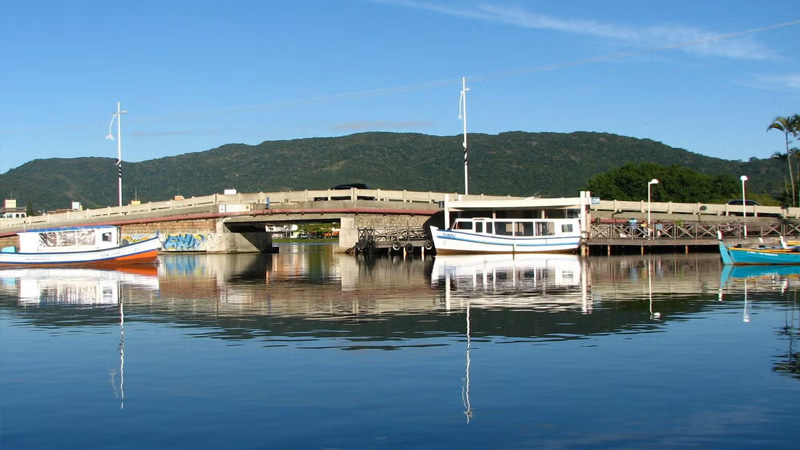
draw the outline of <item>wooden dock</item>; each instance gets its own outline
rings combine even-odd
[[[421,227],[386,227],[380,228],[366,227],[358,228],[359,236],[357,243],[345,252],[349,253],[364,254],[369,255],[383,253],[389,254],[394,253],[411,254],[429,252],[433,252],[433,243],[425,229]]]
[[[800,225],[796,222],[773,220],[748,221],[709,223],[702,222],[686,223],[682,221],[670,222],[658,222],[652,226],[640,226],[632,227],[626,223],[599,223],[591,224],[589,236],[585,242],[585,248],[582,253],[594,255],[603,254],[665,252],[714,251],[717,247],[720,234],[727,244],[751,245],[755,244],[778,245],[781,237],[790,240],[800,239]]]

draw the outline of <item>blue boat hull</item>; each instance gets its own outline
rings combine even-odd
[[[793,247],[787,248],[772,248],[774,247],[755,248],[733,247],[727,246],[721,241],[719,241],[719,247],[722,260],[724,264],[731,265],[800,265],[800,248]]]

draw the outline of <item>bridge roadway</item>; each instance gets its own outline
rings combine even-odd
[[[18,230],[98,224],[120,225],[129,234],[158,232],[162,235],[200,234],[215,237],[213,246],[203,247],[203,251],[231,253],[264,251],[271,247],[271,235],[265,232],[265,227],[291,223],[340,222],[339,246],[342,250],[352,247],[358,239],[358,228],[420,228],[440,210],[445,197],[478,200],[521,199],[510,196],[462,195],[457,193],[352,189],[348,191],[334,190],[314,190],[262,193],[216,194],[206,196],[87,210],[74,211],[15,219],[0,218],[0,246],[14,245]],[[741,206],[694,203],[651,202],[649,208],[646,201],[628,202],[598,199],[589,206],[591,222],[588,241],[590,247],[678,245],[713,245],[717,226],[733,239],[783,235],[800,236],[792,221],[778,219],[800,219],[800,208],[746,206],[743,210]],[[634,216],[641,223],[649,214],[652,220],[669,227],[656,240],[625,232],[625,220]],[[743,211],[750,227],[745,237],[743,227],[730,232],[731,227],[743,226]]]

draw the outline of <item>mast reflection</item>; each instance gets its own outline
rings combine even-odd
[[[0,280],[5,290],[15,291],[17,295],[17,303],[25,308],[39,307],[45,308],[59,306],[81,310],[118,306],[119,322],[119,341],[118,345],[119,361],[119,369],[110,369],[109,374],[114,396],[120,400],[120,409],[124,409],[125,324],[124,298],[123,291],[130,289],[157,292],[159,288],[157,269],[155,265],[147,266],[129,266],[119,270],[108,270],[73,268],[41,268],[7,269],[0,270]]]

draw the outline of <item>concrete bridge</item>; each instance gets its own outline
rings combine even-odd
[[[16,244],[16,232],[27,229],[99,224],[120,225],[124,234],[152,234],[158,231],[164,242],[163,249],[167,251],[202,251],[218,253],[241,253],[270,251],[272,239],[268,229],[285,224],[329,222],[340,224],[339,246],[343,251],[353,246],[358,239],[358,228],[371,227],[420,228],[438,211],[446,195],[457,197],[458,193],[351,189],[347,190],[315,190],[261,193],[215,194],[206,196],[97,209],[75,211],[13,219],[0,219],[0,246]],[[511,197],[472,195],[465,198],[491,200]]]
[[[28,229],[98,224],[119,224],[126,234],[151,234],[158,232],[163,237],[165,251],[203,251],[213,253],[268,252],[273,245],[269,228],[289,224],[328,222],[340,224],[339,247],[342,251],[352,247],[358,241],[359,229],[370,228],[418,229],[424,227],[440,209],[445,196],[467,200],[522,199],[510,196],[464,195],[456,193],[428,192],[373,189],[351,189],[347,190],[314,190],[261,193],[215,194],[206,196],[130,205],[11,219],[0,219],[0,246],[15,245],[17,231]],[[590,245],[630,245],[634,241],[651,241],[645,236],[628,236],[624,231],[624,222],[633,216],[640,222],[649,217],[670,227],[672,244],[695,242],[699,239],[713,239],[707,226],[729,227],[749,224],[750,229],[740,237],[755,237],[755,230],[764,230],[769,236],[782,231],[773,224],[787,223],[787,219],[800,219],[800,208],[790,208],[692,203],[650,202],[627,202],[593,199],[588,215],[590,222],[588,241]],[[690,232],[691,226],[704,232]],[[789,231],[796,232],[798,227],[790,227]]]

